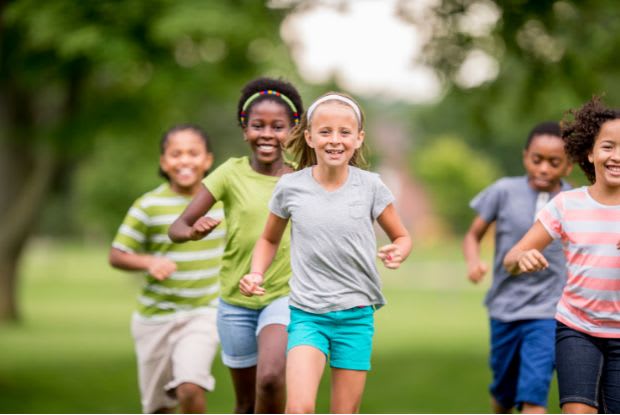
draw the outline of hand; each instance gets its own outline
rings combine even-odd
[[[264,295],[265,289],[261,286],[264,280],[262,274],[252,272],[247,274],[240,280],[239,287],[241,293],[245,296],[259,295],[260,296]]]
[[[486,264],[482,262],[478,262],[472,266],[468,266],[468,278],[471,282],[476,284],[481,281],[488,270],[488,268]]]
[[[518,257],[518,261],[517,264],[521,272],[533,272],[541,270],[547,268],[549,265],[547,261],[543,255],[539,251],[534,249],[522,252]]]
[[[198,240],[203,239],[207,235],[217,226],[221,223],[221,220],[212,218],[207,216],[202,216],[195,222],[191,229],[189,240]]]
[[[177,268],[176,263],[167,258],[159,257],[151,257],[151,259],[147,270],[149,274],[158,280],[162,281],[170,276]]]
[[[398,245],[394,244],[389,244],[380,248],[378,252],[378,256],[382,261],[385,266],[390,269],[398,269],[403,260],[402,254],[400,249]]]

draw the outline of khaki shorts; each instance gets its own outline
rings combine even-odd
[[[162,408],[173,408],[177,406],[176,389],[181,383],[191,383],[199,386],[208,391],[212,391],[215,386],[215,381],[211,373],[212,364],[217,351],[219,341],[216,324],[216,308],[202,310],[202,314],[184,315],[170,321],[154,323],[142,320],[138,317],[133,317],[131,330],[134,338],[137,357],[139,383],[143,413],[152,413]]]

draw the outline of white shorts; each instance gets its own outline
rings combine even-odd
[[[212,391],[215,386],[215,381],[211,373],[212,364],[217,351],[219,341],[216,324],[216,308],[201,310],[202,314],[197,314],[180,316],[171,321],[159,322],[149,322],[136,317],[132,319],[132,334],[134,338],[138,367],[138,375],[143,413],[152,413],[163,408],[173,408],[177,406],[176,389],[181,383],[191,383],[199,386],[208,391]]]

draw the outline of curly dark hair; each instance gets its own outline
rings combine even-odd
[[[290,118],[291,126],[295,126],[295,121],[303,112],[303,105],[301,97],[296,88],[290,83],[281,79],[276,79],[264,77],[260,77],[248,82],[243,88],[238,102],[237,115],[238,124],[243,128],[247,125],[247,117],[242,118],[243,107],[247,100],[257,92],[270,90],[275,91],[287,97],[294,104],[296,111],[296,115],[288,103],[279,96],[268,94],[262,95],[252,101],[245,111],[246,114],[249,114],[252,108],[257,104],[266,100],[270,100],[279,103],[285,107]]]
[[[594,165],[588,160],[588,156],[592,151],[596,139],[603,124],[608,121],[620,118],[620,110],[609,108],[604,105],[600,97],[595,96],[580,108],[567,111],[565,118],[561,123],[562,137],[565,143],[566,152],[572,160],[580,166],[590,183],[594,183],[596,179]]]
[[[527,150],[530,146],[535,137],[542,135],[547,135],[554,136],[560,138],[561,134],[560,123],[556,121],[546,121],[540,123],[533,127],[528,136],[526,142],[525,149]]]

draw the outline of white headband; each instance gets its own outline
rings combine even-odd
[[[340,95],[334,94],[330,94],[322,97],[318,99],[308,108],[307,112],[307,116],[308,122],[311,118],[312,114],[316,109],[319,105],[327,101],[336,100],[344,103],[351,107],[354,111],[357,117],[358,122],[360,125],[359,129],[363,127],[361,125],[362,121],[361,112],[357,104],[352,100],[346,97]]]

